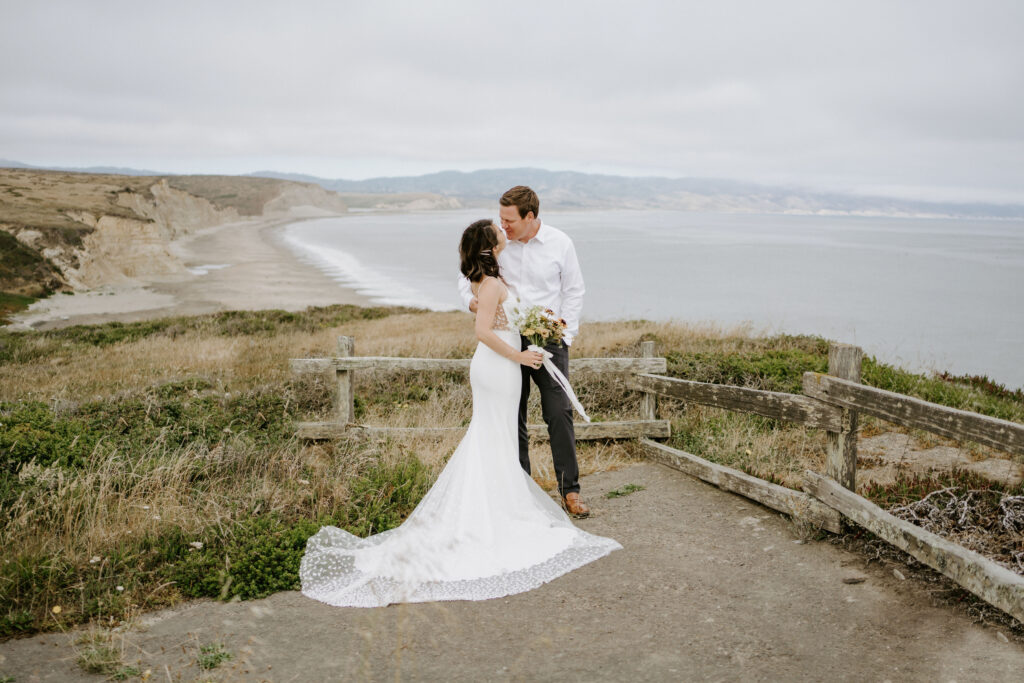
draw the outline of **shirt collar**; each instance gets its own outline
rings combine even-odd
[[[550,231],[542,220],[541,224],[536,235],[534,236],[533,240],[536,240],[542,243],[544,243],[549,235]]]

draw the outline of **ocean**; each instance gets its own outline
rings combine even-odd
[[[1024,222],[873,217],[722,214],[671,211],[543,212],[542,218],[574,239],[587,287],[581,334],[587,321],[629,319],[711,321],[727,325],[747,323],[764,333],[814,334],[863,347],[866,353],[910,369],[984,375],[1013,389],[1024,386]],[[485,209],[401,214],[364,213],[298,222],[284,228],[283,240],[304,260],[379,303],[449,310],[461,307],[456,288],[458,273],[457,243],[463,229],[475,219],[497,216]]]

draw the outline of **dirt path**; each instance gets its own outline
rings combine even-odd
[[[900,579],[857,556],[824,542],[799,543],[791,524],[776,513],[659,465],[642,464],[585,478],[582,486],[597,513],[579,526],[618,539],[626,548],[529,593],[491,601],[405,605],[373,610],[331,608],[289,591],[259,601],[228,604],[200,602],[146,616],[113,642],[124,649],[124,662],[153,671],[150,680],[329,681],[355,679],[390,680],[710,680],[1017,681],[1024,666],[1024,647],[950,609],[932,606],[920,585]],[[13,676],[15,681],[98,681],[75,665],[74,634],[41,636],[0,644],[0,676]],[[234,658],[206,674],[195,664],[199,646],[222,642]],[[623,498],[605,499],[603,493],[630,483],[647,487]]]

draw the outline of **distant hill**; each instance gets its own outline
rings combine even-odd
[[[772,186],[722,179],[694,178],[630,177],[528,168],[482,170],[470,172],[447,171],[419,176],[374,178],[363,180],[328,179],[307,175],[261,171],[251,175],[319,184],[326,189],[342,193],[388,194],[393,193],[431,193],[453,198],[465,206],[492,205],[497,197],[512,185],[527,184],[536,189],[542,200],[542,208],[571,209],[627,208],[632,209],[672,209],[731,212],[781,213],[989,218],[1024,218],[1024,206],[984,203],[930,202],[884,197],[814,192],[798,188]]]
[[[11,160],[0,159],[0,168],[6,168],[40,170],[52,170],[70,172],[115,175],[144,176],[148,176],[171,175],[150,170],[146,170],[123,167],[91,166],[93,167],[65,167],[35,166]]]
[[[736,213],[778,213],[835,215],[1024,219],[1024,204],[1011,204],[920,201],[887,197],[818,192],[797,187],[773,186],[725,179],[699,178],[632,177],[530,168],[480,170],[471,172],[447,171],[418,176],[384,177],[361,180],[331,179],[302,174],[261,171],[238,177],[266,178],[313,184],[343,195],[350,207],[384,209],[484,207],[493,205],[497,197],[511,186],[525,183],[539,192],[543,209],[668,209]],[[175,177],[170,174],[130,168],[90,167],[46,169],[83,173]],[[0,168],[41,169],[16,161],[0,160]]]

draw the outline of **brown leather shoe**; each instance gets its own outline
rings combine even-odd
[[[590,509],[580,498],[578,492],[570,492],[563,497],[562,504],[568,514],[575,518],[587,518],[590,514]]]

